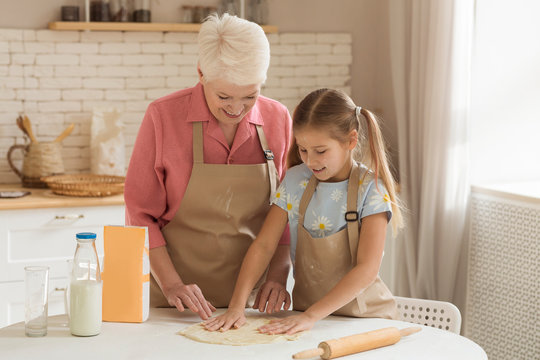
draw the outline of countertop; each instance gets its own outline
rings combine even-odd
[[[0,330],[0,358],[13,360],[20,359],[116,359],[173,359],[177,360],[236,359],[264,360],[291,359],[292,355],[303,350],[314,348],[322,341],[392,326],[402,328],[418,325],[400,321],[367,318],[363,319],[334,316],[330,316],[316,323],[313,328],[296,341],[268,344],[241,346],[215,345],[196,342],[177,334],[181,329],[201,321],[198,316],[188,311],[180,313],[175,309],[150,309],[149,320],[140,324],[118,323],[103,322],[100,335],[93,337],[77,337],[70,335],[66,315],[49,317],[48,335],[41,338],[29,338],[24,335],[24,323],[18,323]],[[451,332],[430,327],[422,326],[422,331],[404,338],[394,345],[344,357],[342,359],[387,360],[391,359],[410,360],[464,359],[471,360],[479,359],[486,360],[487,356],[483,349],[471,340]],[[291,312],[282,312],[274,316],[280,317],[291,314]],[[256,310],[248,309],[247,314],[259,314]]]
[[[7,199],[3,198],[0,199],[0,210],[30,209],[41,208],[75,207],[118,205],[124,205],[124,199],[123,194],[103,197],[78,197],[59,195],[53,193],[50,189],[32,188],[24,188],[19,184],[0,184],[0,191],[30,191],[32,194],[19,198],[11,198]]]

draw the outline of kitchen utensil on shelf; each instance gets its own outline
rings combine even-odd
[[[135,0],[135,9],[133,13],[133,21],[136,22],[151,22],[150,0]]]
[[[22,186],[30,188],[46,188],[47,184],[40,177],[62,174],[64,173],[64,167],[61,153],[62,147],[60,142],[32,142],[27,145],[17,144],[10,147],[7,154],[7,159],[11,168],[22,181]],[[24,152],[22,169],[17,168],[13,162],[12,155],[17,149]]]
[[[109,0],[92,0],[90,3],[90,21],[107,22],[111,21],[110,2]]]
[[[268,23],[268,7],[267,0],[248,0],[247,15],[248,20],[252,21],[260,25],[264,25]]]
[[[110,20],[117,22],[126,22],[130,21],[129,16],[130,18],[130,12],[129,7],[128,0],[112,0],[111,5],[111,15],[112,19]]]
[[[79,6],[65,5],[67,6],[61,6],[61,20],[64,21],[79,21]]]
[[[410,335],[421,330],[421,327],[410,327],[400,330],[394,327],[389,327],[376,330],[321,342],[316,349],[306,350],[293,355],[293,359],[306,359],[320,355],[322,359],[331,359],[390,345],[397,343],[402,337]]]
[[[72,123],[53,141],[56,142],[60,142],[69,135],[73,130],[75,125],[76,124]]]
[[[236,0],[222,0],[219,5],[219,13],[228,13],[231,15],[236,15],[241,16],[236,4]]]
[[[33,143],[38,143],[38,141],[34,134],[32,129],[30,119],[27,117],[29,116],[24,115],[23,117],[22,124],[27,133]]]
[[[190,5],[183,5],[181,8],[181,22],[184,23],[192,23],[193,21],[193,17],[194,7]]]

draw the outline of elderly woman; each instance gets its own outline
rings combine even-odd
[[[204,319],[209,318],[216,307],[226,307],[229,303],[244,255],[258,232],[270,207],[269,200],[285,173],[286,157],[291,135],[291,119],[284,105],[260,95],[261,86],[265,81],[270,58],[269,44],[261,26],[225,13],[221,18],[213,14],[202,24],[199,36],[199,59],[197,69],[200,81],[196,86],[178,91],[152,102],[147,109],[136,140],[125,183],[126,224],[148,227],[150,245],[151,283],[151,307],[175,306],[181,312],[187,307]],[[261,311],[273,312],[290,306],[290,297],[285,288],[290,262],[288,252],[289,234],[285,233],[264,278],[259,281],[260,287],[248,303]]]

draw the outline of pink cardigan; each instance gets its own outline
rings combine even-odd
[[[203,121],[204,162],[214,164],[256,164],[265,162],[254,123],[262,125],[270,148],[274,154],[274,160],[280,179],[283,179],[286,168],[286,158],[291,138],[291,118],[285,106],[274,100],[259,96],[255,105],[240,123],[231,148],[230,149],[217,121],[208,109],[200,82],[195,87],[181,90],[156,100],[149,105],[138,133],[127,173],[124,194],[126,206],[126,225],[148,226],[150,248],[167,245],[160,229],[170,221],[178,210],[189,181],[193,164],[192,137],[192,122]],[[279,243],[289,244],[289,235],[287,230]]]

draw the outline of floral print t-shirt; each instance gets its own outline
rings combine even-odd
[[[313,238],[322,238],[338,232],[346,227],[345,214],[347,206],[347,195],[348,179],[340,182],[319,182],[308,205],[304,219],[304,226]],[[287,211],[290,230],[291,248],[291,258],[294,264],[297,238],[299,204],[305,189],[311,177],[312,173],[305,164],[300,164],[287,170],[284,179],[278,188],[273,198],[272,203]],[[358,196],[358,208],[359,218],[379,213],[386,212],[389,221],[392,215],[391,205],[387,191],[382,181],[378,180],[376,188],[374,180],[362,182],[363,174],[368,170],[360,164],[360,176]]]

